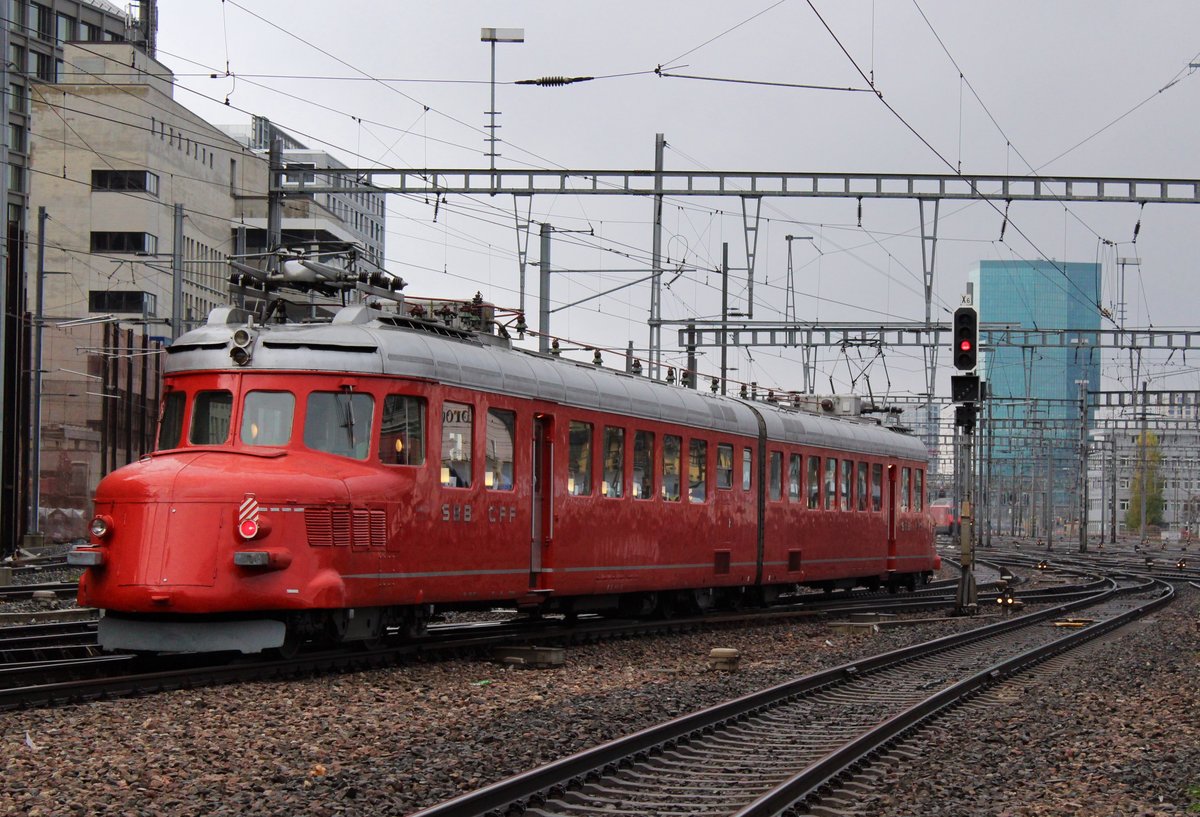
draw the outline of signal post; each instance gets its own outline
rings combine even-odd
[[[959,535],[962,570],[956,597],[956,615],[971,615],[977,612],[977,591],[973,568],[975,488],[974,472],[974,432],[979,405],[984,395],[980,378],[976,372],[978,363],[978,311],[974,305],[965,305],[955,311],[952,329],[953,342],[952,357],[958,374],[951,376],[951,398],[955,405],[955,427],[961,430],[961,438],[958,475],[960,504],[959,513]],[[965,304],[970,304],[973,296],[968,295],[963,298]]]

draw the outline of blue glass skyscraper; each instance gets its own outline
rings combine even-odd
[[[1088,381],[1088,390],[1099,390],[1101,355],[1095,331],[1100,328],[1100,267],[1099,263],[1015,260],[1011,261],[981,261],[971,275],[983,333],[996,326],[1055,332],[1062,345],[984,347],[981,375],[987,382],[993,429],[992,457],[993,475],[1029,493],[1029,479],[1053,475],[1055,516],[1075,517],[1071,510],[1078,465],[1079,381]],[[1008,499],[1013,503],[1021,501],[1009,490]]]

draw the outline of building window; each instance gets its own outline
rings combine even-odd
[[[99,313],[129,313],[152,317],[156,317],[156,294],[140,291],[116,290],[103,291],[91,290],[89,294],[89,311]]]
[[[25,51],[23,47],[15,43],[10,42],[8,58],[13,68],[19,71],[25,64]]]
[[[48,82],[56,82],[55,67],[55,60],[52,55],[29,51],[30,73],[35,75],[38,79]]]
[[[99,26],[84,21],[80,21],[80,27],[81,35],[80,39],[90,42],[98,42],[101,38],[101,30]]]
[[[55,23],[54,14],[51,8],[37,3],[31,3],[31,8],[34,13],[34,23],[39,38],[48,41],[52,41],[54,36]]]
[[[56,39],[60,43],[76,40],[76,19],[64,14],[60,13],[56,15]]]
[[[152,172],[139,170],[92,170],[92,189],[98,191],[141,191],[157,196],[159,188],[159,177]]]
[[[14,122],[10,122],[10,140],[9,149],[16,152],[21,153],[25,153],[25,129],[20,123]]]
[[[149,233],[133,232],[99,232],[93,231],[91,235],[91,252],[139,253],[152,254],[157,253],[157,237]]]

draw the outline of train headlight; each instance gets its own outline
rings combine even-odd
[[[111,535],[113,528],[113,520],[108,516],[104,514],[99,514],[94,517],[89,526],[89,531],[91,535],[99,539],[103,539]]]
[[[255,336],[254,332],[246,328],[239,328],[232,335],[232,346],[230,350],[230,357],[237,366],[245,366],[250,362]]]

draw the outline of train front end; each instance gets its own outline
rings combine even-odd
[[[313,374],[250,364],[254,345],[237,345],[229,329],[207,327],[179,338],[167,364],[157,451],[106,476],[97,488],[88,544],[72,550],[68,561],[85,568],[78,591],[79,604],[102,609],[98,638],[102,649],[147,652],[191,652],[284,650],[290,642],[312,636],[316,621],[345,637],[354,606],[372,600],[348,596],[340,570],[355,560],[377,558],[371,546],[381,525],[365,505],[363,525],[351,510],[349,483],[355,485],[358,498],[376,493],[376,470],[356,455],[368,437],[371,419],[344,375],[320,379]],[[351,526],[353,547],[339,548],[312,546],[342,520]],[[230,365],[230,349],[249,350],[241,365]],[[357,526],[368,529],[357,539]]]

